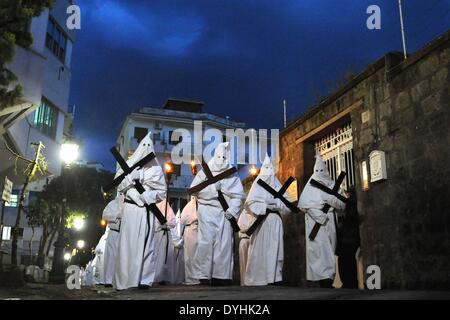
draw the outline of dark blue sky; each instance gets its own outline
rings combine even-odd
[[[326,95],[347,72],[359,73],[369,64],[389,51],[402,50],[397,0],[161,0],[78,0],[82,13],[82,29],[78,32],[72,60],[73,73],[70,104],[76,104],[75,134],[84,140],[82,159],[102,162],[111,169],[114,162],[108,151],[115,143],[122,122],[129,113],[143,106],[161,106],[169,96],[205,101],[205,111],[247,123],[250,128],[280,128],[282,124],[282,100],[286,98],[288,106],[288,119],[293,119],[315,103],[319,95]],[[408,52],[414,52],[450,27],[450,0],[407,0],[403,2]],[[381,6],[381,30],[368,30],[366,8],[373,4]]]

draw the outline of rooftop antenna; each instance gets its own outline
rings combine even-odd
[[[284,116],[284,127],[285,129],[287,125],[287,121],[286,106],[286,101],[284,98],[283,102]]]
[[[398,2],[400,18],[401,29],[402,39],[403,48],[404,58],[405,60],[407,57],[406,45],[405,36],[404,25],[403,21],[402,6],[401,0],[398,0]]]

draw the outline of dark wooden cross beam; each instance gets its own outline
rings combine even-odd
[[[300,209],[295,205],[289,201],[284,197],[284,194],[289,187],[295,180],[295,178],[291,177],[288,178],[288,179],[278,191],[274,189],[268,184],[262,180],[260,179],[257,180],[258,185],[259,185],[264,189],[271,194],[276,198],[280,199],[286,206],[286,207],[294,213],[299,213]]]
[[[152,152],[147,155],[136,163],[133,166],[129,167],[125,160],[122,157],[117,149],[113,147],[109,150],[117,161],[124,172],[113,180],[112,182],[107,185],[102,187],[102,191],[107,192],[111,190],[120,184],[127,175],[137,168],[141,168],[145,165],[151,161],[157,156]]]
[[[191,195],[197,193],[202,190],[208,186],[217,182],[227,177],[228,177],[237,172],[237,168],[233,167],[222,172],[215,176],[213,176],[206,162],[202,158],[202,164],[201,164],[207,178],[208,179],[204,181],[195,186],[188,189],[188,194]]]
[[[126,161],[122,157],[116,148],[111,148],[111,152],[121,168],[125,172],[115,179],[108,186],[112,185],[117,186],[125,177],[125,176],[132,172],[135,168],[139,168],[143,166],[156,157],[153,152],[143,158],[134,165],[129,167]],[[163,225],[168,222],[165,217],[158,208],[155,203],[149,204],[150,205],[145,204],[146,209],[154,214],[156,218],[157,218],[161,225]],[[145,189],[142,185],[139,180],[135,180],[134,183],[136,190],[141,194],[145,193]],[[103,190],[107,189],[104,186]]]
[[[258,215],[256,219],[253,223],[247,230],[245,233],[250,237],[258,228],[265,220],[270,212],[267,212],[267,210],[265,215]]]
[[[284,196],[284,194],[289,187],[296,179],[290,176],[287,181],[282,186],[279,191],[277,191],[264,181],[260,179],[256,180],[258,184],[276,198],[280,199],[291,211],[295,213],[299,213],[300,209],[292,203],[287,200]],[[256,230],[264,221],[270,213],[268,210],[265,215],[258,215],[257,219],[253,223],[246,232],[247,236],[251,236]]]
[[[314,187],[315,187],[329,194],[334,196],[345,203],[347,203],[348,199],[343,196],[338,192],[343,181],[346,175],[346,172],[342,171],[339,175],[332,189],[329,188],[325,186],[319,182],[313,179],[310,180],[310,184]],[[321,224],[316,222],[310,234],[309,233],[309,238],[312,242],[314,240],[321,226]],[[322,209],[322,212],[327,213],[330,208],[330,204],[325,204]]]
[[[206,177],[206,180],[193,187],[188,190],[188,194],[191,195],[197,193],[210,185],[226,178],[237,172],[237,169],[234,167],[230,168],[219,174],[214,177],[207,163],[202,158],[202,167]],[[218,200],[221,205],[224,212],[228,210],[229,206],[221,190],[218,190]],[[239,232],[240,229],[236,220],[233,216],[232,218],[228,219],[232,227],[234,232]]]

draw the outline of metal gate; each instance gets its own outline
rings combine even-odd
[[[352,140],[352,130],[351,123],[348,123],[335,131],[323,137],[315,142],[315,148],[316,154],[319,154],[326,163],[330,174],[333,180],[336,180],[341,171],[345,171],[347,174],[342,186],[345,189],[354,186],[355,181],[354,166],[353,141]]]

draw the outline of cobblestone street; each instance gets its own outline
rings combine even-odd
[[[47,299],[90,300],[313,300],[318,299],[341,300],[353,300],[382,299],[386,300],[407,299],[441,299],[450,300],[450,291],[421,291],[379,290],[353,290],[288,287],[247,287],[243,288],[238,286],[217,288],[194,286],[159,286],[146,290],[129,290],[119,292],[109,288],[98,287],[92,288],[83,288],[79,290],[69,290],[63,285],[29,284],[19,289],[0,289],[0,300],[36,300]]]

